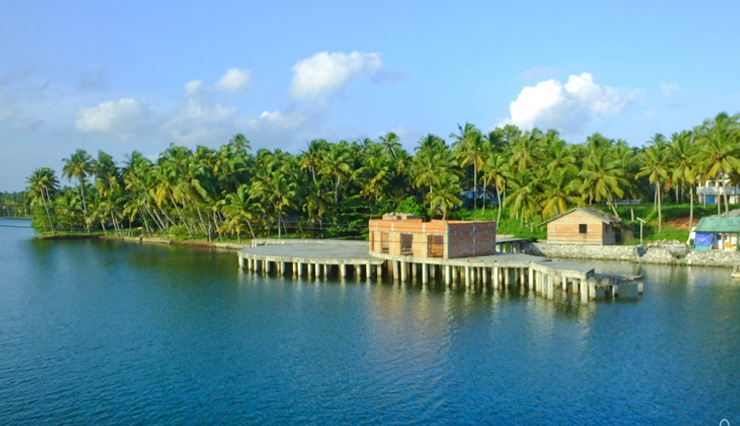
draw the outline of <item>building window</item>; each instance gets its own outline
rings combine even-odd
[[[587,232],[587,224],[579,224],[579,234],[586,234]]]
[[[404,233],[402,234],[401,235],[401,254],[404,255],[412,255],[413,234]]]

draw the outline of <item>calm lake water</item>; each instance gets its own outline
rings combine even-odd
[[[235,253],[188,248],[99,241],[37,241],[28,227],[28,222],[1,220],[0,235],[0,423],[13,424],[513,424],[718,424],[723,418],[740,425],[740,283],[731,281],[727,269],[644,267],[645,293],[640,301],[592,303],[585,307],[567,300],[549,301],[527,295],[449,290],[436,286],[297,281],[239,273]],[[631,264],[599,263],[597,270],[630,273],[639,270]]]

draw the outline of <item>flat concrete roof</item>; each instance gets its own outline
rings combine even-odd
[[[259,256],[268,258],[269,261],[277,261],[307,263],[338,264],[381,264],[384,260],[369,255],[369,243],[355,244],[338,244],[302,242],[304,243],[272,244],[245,248],[238,252],[241,257]]]

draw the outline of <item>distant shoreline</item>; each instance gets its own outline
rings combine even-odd
[[[109,236],[93,234],[67,234],[63,235],[39,235],[37,239],[44,240],[80,240],[95,239],[119,241],[144,244],[172,245],[222,249],[231,250],[238,250],[249,246],[251,243],[239,243],[190,240],[172,240],[163,238],[143,237],[131,237]]]

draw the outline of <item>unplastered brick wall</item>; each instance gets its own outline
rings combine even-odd
[[[371,236],[370,251],[382,253],[382,241],[388,240],[388,255],[400,256],[404,254],[402,246],[405,234],[411,240],[411,255],[416,258],[429,258],[429,236],[442,236],[443,244],[446,248],[444,258],[477,256],[495,254],[495,238],[496,224],[492,222],[479,222],[445,221],[435,220],[425,223],[418,219],[402,219],[400,220],[370,220],[369,225]]]
[[[496,226],[495,222],[452,222],[448,224],[448,258],[452,258],[476,256],[490,255],[495,254],[495,241]]]

